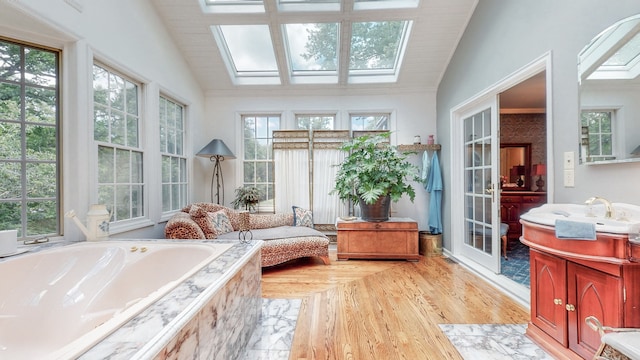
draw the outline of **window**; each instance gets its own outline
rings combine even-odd
[[[112,222],[137,218],[144,216],[143,152],[139,140],[139,126],[140,112],[139,91],[140,85],[122,75],[98,65],[93,66],[94,131],[94,139],[98,147],[98,202],[107,206],[112,215]]]
[[[20,237],[47,235],[56,235],[60,234],[59,151],[58,143],[59,121],[59,53],[8,41],[0,40],[0,229],[17,229]]]
[[[613,151],[613,126],[614,110],[586,110],[581,112],[581,117],[583,132],[586,136],[588,140],[588,151],[589,157],[587,161],[602,160],[610,160],[615,158]]]
[[[184,154],[184,106],[160,95],[159,104],[160,148],[162,160],[162,208],[163,212],[168,212],[178,210],[185,206],[187,202],[187,160]]]
[[[389,122],[390,114],[386,113],[387,114],[351,114],[351,130],[389,130]]]
[[[333,130],[335,121],[335,115],[296,115],[296,129],[319,130]]]
[[[274,171],[272,147],[272,131],[280,129],[280,115],[246,115],[242,117],[243,136],[243,171],[244,177],[243,182],[244,186],[254,186],[258,188],[260,192],[260,202],[257,208],[260,211],[274,211]]]

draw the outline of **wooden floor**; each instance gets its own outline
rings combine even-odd
[[[460,266],[442,257],[421,257],[419,262],[375,260],[357,260],[337,261],[335,251],[331,251],[332,265],[323,265],[319,259],[302,259],[279,266],[263,269],[262,292],[264,298],[290,298],[303,299],[289,359],[412,359],[461,359],[460,355],[439,328],[438,324],[522,324],[528,321],[529,311]]]

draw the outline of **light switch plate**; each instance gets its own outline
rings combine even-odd
[[[567,187],[574,187],[575,185],[574,170],[572,169],[565,169],[564,172],[564,186]]]
[[[564,170],[571,169],[573,170],[575,167],[575,152],[569,151],[571,152],[564,152]]]

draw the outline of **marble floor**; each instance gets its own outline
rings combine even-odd
[[[526,326],[525,324],[506,324],[502,325],[492,324],[443,324],[439,326],[465,360],[484,360],[488,359],[495,360],[505,359],[514,360],[551,360],[554,358],[543,350],[524,335]]]
[[[301,299],[263,299],[262,310],[262,316],[259,324],[249,341],[243,360],[288,360],[301,303]]]
[[[503,359],[516,360],[552,360],[553,358],[524,335],[526,325],[522,324],[443,324],[439,326],[465,360],[484,360],[488,359],[497,360]],[[262,317],[259,325],[249,341],[243,360],[288,360],[301,302],[299,299],[263,299],[262,310]]]

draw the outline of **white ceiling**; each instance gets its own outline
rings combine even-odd
[[[285,13],[277,12],[275,0],[265,0],[267,14],[219,14],[203,13],[200,0],[152,0],[151,2],[165,23],[171,35],[180,48],[204,90],[218,95],[236,93],[247,94],[269,91],[269,93],[298,94],[302,91],[316,91],[324,93],[387,93],[391,91],[428,91],[436,89],[475,8],[478,0],[421,0],[418,9],[398,9],[379,11],[353,11],[353,0],[343,0],[340,12],[293,12]],[[348,84],[344,82],[333,85],[304,85],[300,84],[266,85],[234,85],[226,68],[211,31],[211,25],[234,24],[268,24],[275,26],[282,23],[374,21],[375,20],[413,20],[413,26],[407,46],[397,83],[389,84]],[[348,49],[349,44],[340,44],[341,49]]]

